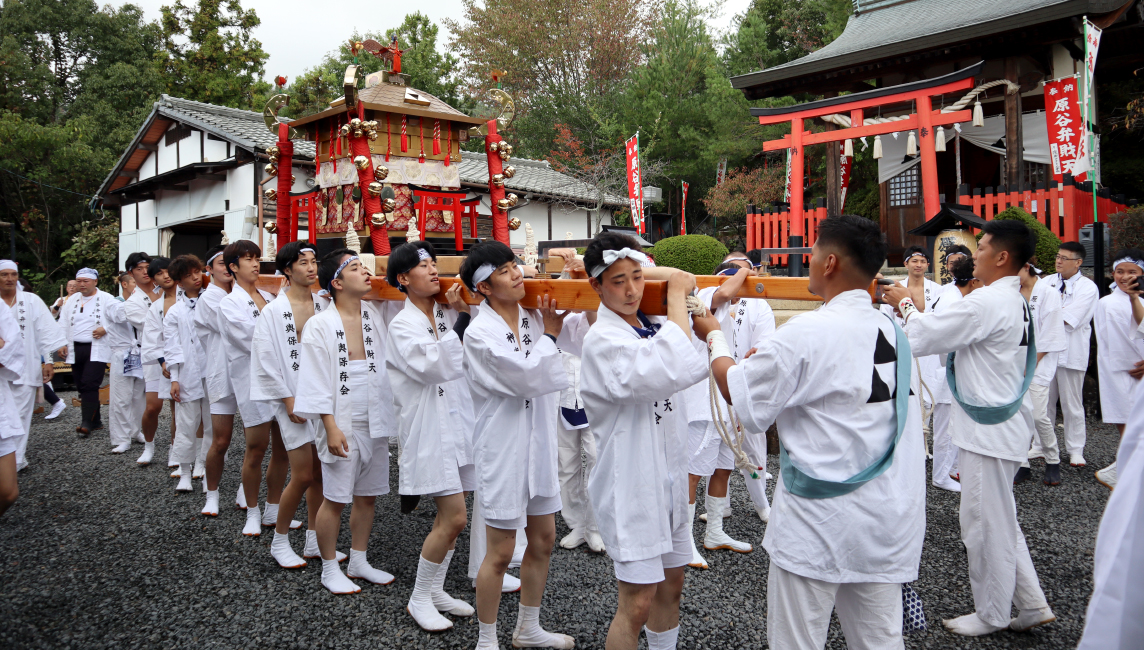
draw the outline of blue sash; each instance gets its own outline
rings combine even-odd
[[[896,362],[895,409],[896,433],[885,454],[866,469],[842,482],[828,481],[811,477],[796,467],[789,458],[784,446],[780,443],[780,471],[787,491],[799,497],[820,499],[837,497],[850,493],[884,473],[892,464],[895,450],[905,428],[909,404],[912,357],[908,340],[904,332],[895,320],[891,318],[896,333]]]
[[[958,391],[955,372],[955,352],[950,352],[947,358],[946,371],[946,378],[953,398],[956,402],[975,423],[988,425],[999,424],[1008,420],[1018,412],[1035,373],[1037,362],[1037,354],[1035,344],[1034,323],[1030,315],[1028,334],[1026,366],[1023,384],[1019,394],[1015,400],[1008,404],[1000,406],[980,406],[968,404],[963,401]]]

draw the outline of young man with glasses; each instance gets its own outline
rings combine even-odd
[[[1085,465],[1083,454],[1086,437],[1085,416],[1082,398],[1083,380],[1089,361],[1091,326],[1099,295],[1097,285],[1079,271],[1086,255],[1083,246],[1076,242],[1065,242],[1060,247],[1056,260],[1057,273],[1048,276],[1043,280],[1059,292],[1062,306],[1061,311],[1067,338],[1066,350],[1058,354],[1058,367],[1051,383],[1047,407],[1050,419],[1055,421],[1058,398],[1062,406],[1065,444],[1071,466],[1080,467]],[[1039,440],[1035,440],[1028,458],[1040,458],[1044,456]]]

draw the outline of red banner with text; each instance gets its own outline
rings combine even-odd
[[[1072,174],[1085,148],[1082,144],[1085,136],[1079,103],[1078,80],[1072,76],[1044,83],[1044,91],[1049,147],[1054,182],[1062,182],[1064,174]],[[1083,173],[1076,180],[1083,180],[1085,174]]]
[[[642,184],[640,171],[639,154],[638,133],[626,142],[627,174],[630,207],[631,211],[632,225],[636,228],[638,233],[642,234],[646,232],[643,217],[643,205]]]

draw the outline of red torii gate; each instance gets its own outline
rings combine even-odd
[[[923,203],[927,219],[940,212],[934,129],[939,126],[972,121],[972,110],[943,112],[934,110],[932,97],[948,93],[967,90],[974,86],[974,79],[984,66],[983,62],[941,77],[785,107],[749,109],[762,125],[790,122],[792,132],[780,139],[764,142],[764,151],[791,149],[790,208],[791,220],[789,242],[791,248],[803,247],[804,162],[800,155],[805,146],[912,130],[917,130],[921,165]],[[902,119],[865,125],[865,109],[909,102],[914,102],[917,111]],[[807,132],[804,127],[806,120],[831,114],[848,112],[852,127],[818,133]],[[801,274],[801,254],[791,257]],[[751,241],[751,224],[748,219],[748,241]]]

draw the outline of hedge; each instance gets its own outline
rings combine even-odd
[[[1008,208],[994,217],[994,219],[1006,219],[1023,221],[1037,236],[1036,259],[1036,266],[1047,274],[1055,272],[1055,259],[1062,241],[1045,226],[1021,208],[1013,206]]]
[[[1109,217],[1111,245],[1112,252],[1127,248],[1137,248],[1144,249],[1144,206],[1130,208],[1126,211],[1114,214]]]
[[[698,275],[710,275],[728,254],[728,249],[715,238],[705,235],[683,235],[660,239],[649,253],[654,257],[656,265],[680,269]]]

